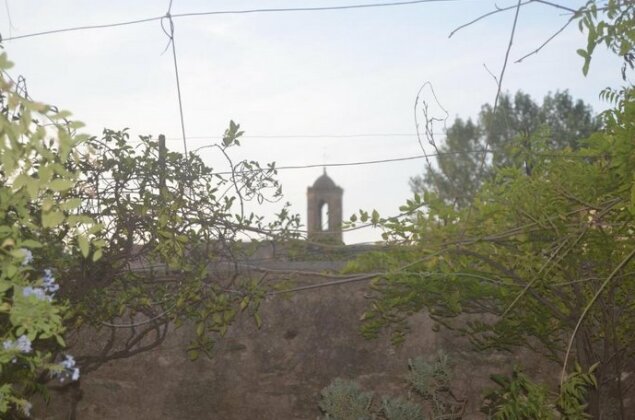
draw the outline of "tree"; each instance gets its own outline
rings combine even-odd
[[[248,307],[258,324],[257,308],[265,292],[253,279],[241,276],[239,262],[249,250],[241,243],[249,232],[283,238],[297,226],[298,218],[291,218],[284,208],[278,220],[267,225],[260,216],[243,210],[246,200],[278,200],[281,188],[273,177],[276,171],[274,164],[263,168],[255,161],[232,162],[228,150],[240,144],[241,128],[232,121],[221,143],[213,146],[227,158],[231,165],[231,172],[227,177],[207,167],[195,153],[187,156],[167,151],[161,143],[145,136],[137,147],[130,146],[127,132],[106,130],[101,139],[91,138],[84,144],[90,153],[76,165],[82,181],[73,194],[81,200],[81,211],[91,214],[103,228],[94,234],[93,243],[103,243],[103,249],[94,251],[79,243],[79,249],[88,259],[66,258],[60,253],[50,256],[72,280],[63,289],[73,308],[73,325],[77,328],[84,324],[110,331],[101,351],[96,354],[79,354],[77,359],[87,373],[110,360],[131,356],[160,344],[165,337],[169,322],[194,321],[196,333],[188,350],[190,357],[195,359],[201,353],[209,354],[214,344],[214,338],[223,336],[236,316]],[[127,337],[134,331],[134,339]]]
[[[404,220],[382,219],[378,222],[397,245],[389,252],[365,256],[349,266],[350,270],[384,271],[373,281],[374,299],[364,317],[363,332],[371,338],[388,328],[397,342],[406,339],[408,316],[424,309],[440,324],[469,337],[476,351],[487,349],[510,350],[521,346],[562,365],[559,391],[551,393],[516,372],[511,379],[497,381],[501,389],[492,399],[489,413],[498,418],[521,416],[532,418],[626,418],[632,407],[626,406],[635,384],[629,373],[635,368],[635,308],[630,301],[635,285],[635,105],[635,91],[632,84],[618,91],[604,90],[604,96],[613,102],[614,108],[602,114],[602,127],[586,139],[571,137],[575,143],[563,148],[555,147],[550,130],[531,131],[531,125],[507,135],[494,136],[489,142],[501,139],[500,146],[517,154],[494,155],[490,174],[471,189],[465,202],[456,204],[453,195],[426,191],[401,208],[412,217]],[[634,46],[635,3],[610,1],[601,9],[592,1],[574,16],[589,33],[589,46],[579,54],[585,58],[585,74],[594,48],[600,43],[623,56],[627,66]],[[534,114],[530,107],[524,109],[524,115]]]
[[[364,318],[364,334],[373,337],[384,327],[391,327],[395,340],[404,339],[409,314],[425,309],[439,323],[469,336],[476,349],[510,350],[522,346],[563,365],[568,361],[570,340],[577,361],[585,371],[600,362],[595,373],[600,387],[591,396],[593,414],[624,418],[624,391],[634,385],[625,373],[631,370],[635,354],[635,308],[628,303],[635,284],[633,257],[635,253],[635,196],[632,197],[635,150],[632,140],[635,127],[635,102],[631,95],[604,131],[593,135],[580,150],[555,152],[545,147],[545,138],[532,138],[530,157],[534,168],[529,176],[521,168],[505,167],[498,170],[493,180],[485,183],[468,208],[458,209],[430,193],[423,195],[424,212],[415,200],[401,210],[413,215],[411,219],[385,222],[389,237],[407,245],[381,257],[365,256],[351,268],[386,272],[375,281],[376,298]],[[461,314],[480,314],[466,324]]]
[[[248,240],[253,236],[282,240],[296,235],[299,219],[284,206],[274,220],[266,223],[263,217],[245,210],[246,201],[277,201],[282,197],[274,163],[262,167],[257,161],[232,161],[231,149],[240,145],[241,127],[232,121],[220,142],[209,146],[225,157],[229,167],[228,174],[211,169],[194,152],[186,156],[166,150],[163,138],[141,137],[138,144],[132,145],[127,131],[105,130],[100,138],[74,134],[80,124],[68,122],[69,113],[52,111],[21,96],[16,87],[2,78],[0,146],[2,162],[0,177],[0,256],[3,262],[0,280],[2,331],[0,413],[28,414],[32,393],[46,391],[45,385],[54,385],[53,389],[70,389],[78,397],[77,382],[61,380],[87,374],[109,361],[133,356],[157,346],[165,339],[169,325],[194,324],[191,345],[185,350],[192,359],[211,352],[215,342],[223,337],[241,311],[260,325],[258,308],[267,291],[258,280],[242,270],[241,262],[249,252]],[[96,339],[96,345],[82,346],[86,332]],[[4,69],[6,56],[1,55],[0,68]],[[68,359],[66,352],[71,350],[76,357]]]
[[[479,187],[487,180],[492,178],[495,167],[514,165],[521,166],[527,171],[531,171],[531,164],[522,159],[522,151],[529,146],[528,139],[542,130],[548,130],[549,134],[542,137],[552,151],[567,148],[574,150],[579,148],[579,140],[587,137],[599,127],[599,120],[592,115],[591,108],[580,100],[574,101],[567,91],[546,95],[541,106],[534,102],[529,95],[517,91],[513,98],[508,94],[500,97],[496,112],[490,104],[483,105],[477,122],[464,121],[459,118],[447,129],[445,142],[439,149],[440,154],[437,158],[437,168],[429,167],[422,176],[413,177],[410,182],[413,192],[421,193],[426,190],[434,191],[441,198],[460,207],[468,206]],[[484,157],[484,150],[491,151],[488,155]]]

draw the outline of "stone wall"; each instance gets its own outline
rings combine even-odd
[[[443,332],[433,333],[433,322],[423,313],[411,319],[412,331],[403,345],[394,348],[386,337],[369,341],[359,335],[359,319],[367,304],[367,283],[358,283],[307,290],[289,296],[275,295],[262,305],[262,327],[258,329],[250,317],[241,318],[218,345],[213,358],[202,357],[195,361],[188,360],[185,350],[191,337],[191,330],[185,327],[173,330],[161,346],[135,357],[111,362],[82,378],[79,385],[82,397],[77,407],[77,418],[83,420],[163,419],[167,420],[210,419],[317,419],[320,415],[318,404],[320,390],[337,377],[355,379],[366,389],[375,391],[379,395],[407,395],[404,377],[409,359],[422,355],[434,355],[438,349],[444,349],[455,363],[455,388],[457,396],[469,399],[465,419],[483,418],[478,412],[481,392],[492,385],[487,376],[494,372],[510,372],[514,361],[510,356],[495,353],[477,356],[468,352],[466,343]],[[36,418],[68,420],[68,397],[52,393],[53,400],[48,407],[38,406]],[[337,266],[331,263],[297,263],[293,266],[313,270]],[[304,283],[324,282],[324,278],[303,278]],[[535,364],[530,368],[540,372],[540,366]],[[525,366],[530,359],[521,354]]]

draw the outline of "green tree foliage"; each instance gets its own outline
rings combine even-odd
[[[138,145],[132,146],[127,132],[105,130],[101,139],[91,138],[85,144],[88,155],[76,165],[82,175],[79,187],[72,193],[81,200],[81,210],[91,214],[104,228],[92,238],[94,243],[104,243],[103,250],[82,249],[83,254],[102,257],[97,261],[69,259],[57,254],[53,259],[73,282],[63,289],[73,306],[73,323],[77,328],[86,323],[95,328],[110,331],[101,354],[79,354],[78,360],[87,372],[109,360],[133,355],[157,345],[165,338],[169,322],[194,321],[196,334],[188,351],[191,358],[196,358],[202,352],[210,355],[215,338],[223,336],[236,316],[247,309],[258,325],[260,321],[257,310],[265,292],[254,279],[242,276],[239,264],[249,249],[241,243],[246,233],[263,234],[282,239],[297,227],[298,217],[290,217],[285,207],[275,222],[265,223],[262,217],[245,211],[246,201],[279,200],[281,188],[274,177],[275,165],[263,167],[256,161],[232,162],[229,149],[238,145],[242,133],[238,125],[232,122],[220,144],[211,146],[228,159],[231,170],[227,175],[218,174],[193,153],[187,156],[165,150],[157,141],[144,136]],[[135,340],[123,340],[134,329]]]
[[[4,53],[0,57],[0,218],[0,345],[0,418],[18,418],[29,415],[31,405],[28,399],[42,378],[77,379],[79,373],[71,357],[62,358],[60,351],[64,346],[65,320],[69,312],[69,305],[59,296],[58,288],[67,278],[44,256],[50,253],[71,253],[76,240],[100,229],[89,216],[78,210],[80,203],[69,192],[78,185],[79,173],[68,168],[80,159],[77,146],[87,138],[73,133],[80,125],[63,123],[68,114],[23,98],[16,85],[7,78],[5,72],[11,65]],[[94,244],[96,252],[100,252],[100,244]]]
[[[622,79],[627,80],[627,71],[635,67],[635,23],[635,9],[629,1],[615,0],[609,0],[598,6],[598,0],[589,0],[586,6],[581,9],[576,15],[578,22],[579,30],[587,32],[587,47],[576,51],[584,60],[582,71],[584,75],[588,73],[592,56],[597,46],[604,46],[614,54],[623,58],[623,64],[621,70]]]
[[[159,345],[168,333],[169,325],[194,324],[194,333],[187,351],[192,360],[202,353],[210,355],[215,341],[223,337],[234,320],[242,313],[260,326],[258,308],[267,290],[240,265],[251,249],[244,243],[254,236],[282,240],[296,235],[299,219],[284,205],[274,221],[265,222],[262,216],[246,211],[246,202],[277,201],[282,197],[274,163],[262,167],[257,161],[233,161],[230,150],[240,145],[241,129],[232,120],[220,143],[208,146],[225,158],[229,170],[220,173],[205,165],[197,154],[184,155],[168,151],[162,141],[143,136],[134,144],[126,131],[105,130],[100,138],[73,134],[79,124],[66,121],[70,115],[22,98],[13,84],[1,79],[0,146],[0,255],[2,259],[0,317],[2,325],[0,412],[28,413],[30,395],[35,391],[45,391],[44,385],[56,378],[76,377],[80,368],[83,376],[111,360],[129,357]],[[66,381],[56,388],[67,386],[78,392],[72,381]],[[64,346],[77,357],[68,359],[62,351]],[[1,56],[0,69],[7,67],[5,54]],[[92,338],[87,346],[86,333]]]
[[[553,133],[567,133],[571,126],[553,127],[551,123],[535,131],[529,125],[500,136],[495,132],[491,140],[493,149],[498,137],[505,153],[494,157],[490,172],[468,191],[468,199],[461,203],[444,189],[424,191],[423,197],[416,196],[401,209],[412,216],[408,220],[380,219],[378,225],[385,227],[385,237],[397,243],[391,252],[365,256],[348,267],[352,270],[385,271],[372,282],[376,294],[364,318],[363,332],[371,338],[388,328],[397,342],[404,339],[409,315],[425,309],[436,322],[469,337],[476,350],[512,350],[521,346],[562,365],[560,388],[556,393],[519,374],[502,382],[494,407],[500,418],[579,418],[584,414],[596,418],[627,419],[627,391],[635,385],[631,372],[635,369],[635,308],[631,299],[635,285],[635,94],[632,84],[619,91],[605,90],[602,95],[614,104],[614,108],[602,114],[602,128],[585,138],[583,128],[564,143],[554,141]],[[573,18],[582,20],[581,27],[596,34],[589,34],[588,58],[598,45],[606,45],[609,50],[622,55],[632,50],[634,2],[609,2],[601,9],[591,2]],[[535,115],[535,107],[523,107],[520,115]],[[492,123],[489,129],[508,127]],[[466,132],[467,122],[456,126]],[[574,371],[572,358],[580,365]],[[525,116],[517,121],[530,121]]]
[[[477,349],[510,350],[518,346],[530,348],[552,360],[563,363],[570,338],[575,330],[574,347],[576,357],[585,371],[599,361],[597,400],[612,406],[619,404],[622,375],[631,369],[635,346],[635,307],[628,302],[635,284],[633,257],[635,250],[635,198],[633,194],[635,146],[632,141],[635,124],[635,102],[631,96],[613,121],[607,121],[607,130],[596,134],[578,151],[554,152],[544,147],[543,139],[536,139],[530,155],[535,168],[529,176],[521,169],[511,166],[500,169],[493,181],[486,183],[477,195],[471,208],[457,209],[428,192],[424,196],[425,211],[418,210],[416,201],[402,210],[413,213],[413,219],[387,224],[388,234],[408,245],[378,259],[373,256],[364,257],[350,268],[370,267],[374,270],[382,269],[387,273],[375,281],[376,299],[365,317],[364,333],[373,337],[384,327],[392,327],[395,340],[403,339],[409,314],[425,309],[440,323],[468,335]],[[474,317],[466,324],[459,314],[489,314],[495,317]]]
[[[526,172],[531,171],[531,162],[526,161],[524,153],[530,145],[528,139],[540,132],[545,131],[543,139],[550,148],[556,150],[568,148],[577,150],[579,140],[587,137],[599,127],[599,122],[592,114],[590,107],[580,100],[576,101],[565,91],[547,95],[540,106],[528,95],[518,91],[513,97],[509,95],[501,95],[496,111],[488,104],[484,105],[476,122],[457,118],[447,130],[445,142],[439,148],[438,164],[436,168],[428,168],[424,174],[411,179],[411,189],[418,194],[428,190],[433,191],[442,199],[459,207],[467,207],[484,181],[492,178],[496,167],[514,165],[524,168]],[[492,152],[485,156],[480,152],[487,149]]]

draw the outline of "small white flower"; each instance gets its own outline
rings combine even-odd
[[[72,355],[66,355],[65,358],[66,359],[62,361],[61,364],[65,369],[69,370],[75,367],[75,361]]]
[[[9,351],[16,350],[22,353],[30,353],[32,350],[32,343],[26,335],[21,335],[15,342],[7,339],[3,343],[3,348]]]
[[[71,355],[65,355],[65,359],[59,364],[64,370],[58,374],[54,374],[54,376],[59,376],[59,380],[63,383],[69,375],[72,381],[77,381],[80,376],[80,370],[76,367],[76,363],[74,359]]]
[[[32,350],[32,344],[28,337],[26,335],[22,335],[17,339],[16,344],[16,348],[23,353],[30,353]]]
[[[23,260],[21,264],[24,266],[28,265],[29,264],[33,261],[33,257],[32,253],[29,249],[23,248],[20,249],[24,255]]]
[[[26,401],[22,407],[22,410],[25,416],[30,417],[31,415],[32,404],[31,403],[27,401],[27,403]]]

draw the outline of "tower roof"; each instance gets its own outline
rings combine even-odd
[[[320,189],[330,189],[337,188],[337,187],[333,180],[326,174],[326,170],[324,170],[324,173],[314,182],[313,187],[313,188]]]

